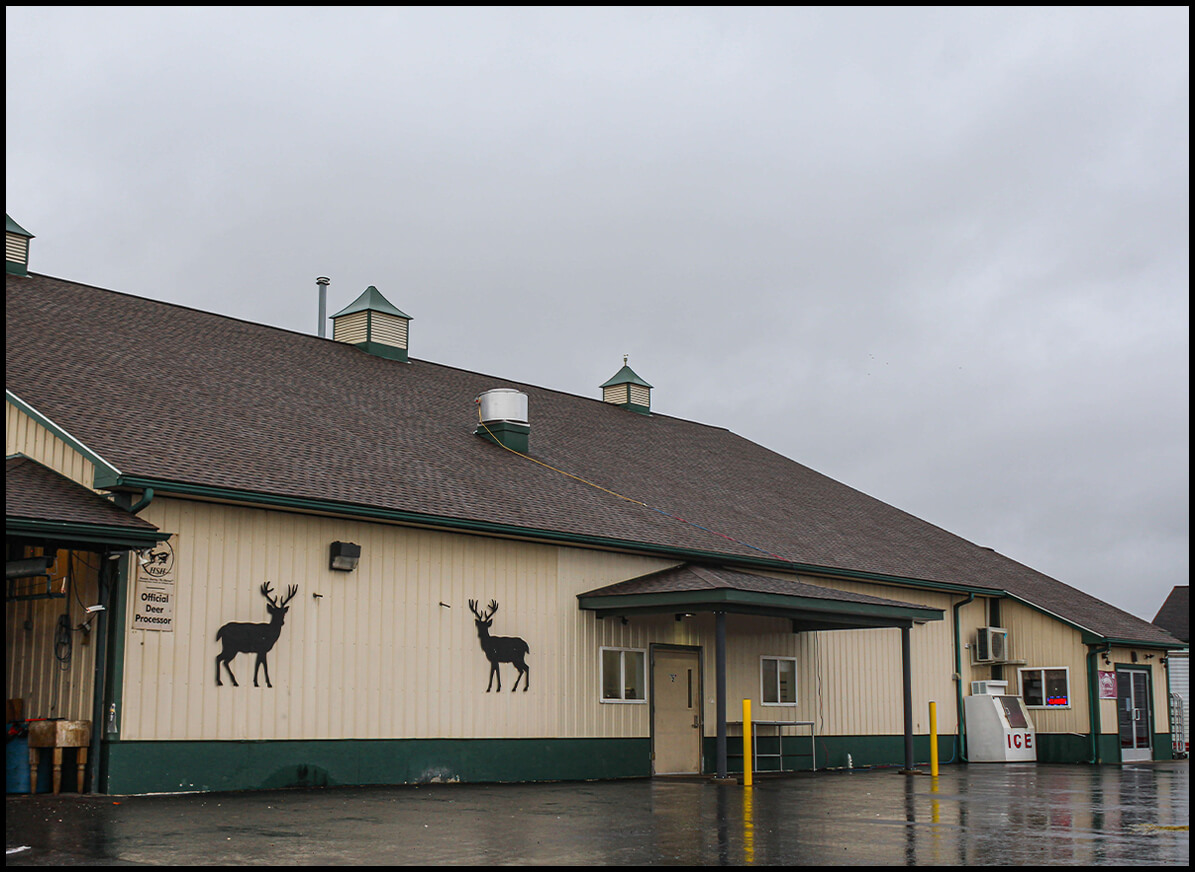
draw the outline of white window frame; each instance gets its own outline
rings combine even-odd
[[[792,656],[776,656],[769,655],[760,657],[760,697],[761,705],[794,707],[798,705],[799,699],[797,674],[797,658]],[[793,697],[792,701],[781,700],[781,691],[779,679],[780,673],[779,664],[776,668],[776,682],[771,695],[775,697],[775,701],[768,700],[769,695],[765,673],[765,664],[770,661],[778,663],[787,662],[792,664],[793,687],[792,691]]]
[[[606,646],[600,646],[599,651],[599,694],[601,703],[628,704],[646,704],[648,695],[647,680],[647,649]],[[619,680],[617,685],[620,689],[620,693],[625,693],[626,683],[627,653],[639,654],[640,675],[638,683],[644,698],[634,699],[629,699],[618,697],[605,697],[605,668],[607,652],[616,652],[620,655],[618,659],[619,665]]]
[[[1072,687],[1069,672],[1069,667],[1063,666],[1054,666],[1052,667],[1023,667],[1018,669],[1018,675],[1020,695],[1027,708],[1038,710],[1066,710],[1072,708]],[[1047,703],[1046,685],[1046,672],[1063,672],[1066,678],[1067,705],[1051,705]],[[1026,673],[1037,673],[1040,677],[1043,699],[1042,703],[1037,705],[1031,704],[1025,695],[1025,677]]]

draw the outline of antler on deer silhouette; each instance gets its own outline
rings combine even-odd
[[[289,603],[297,593],[298,585],[288,586],[287,597],[280,602],[271,595],[270,582],[261,584],[260,592],[266,600],[270,619],[268,623],[229,622],[219,629],[215,639],[223,643],[222,652],[216,656],[216,684],[221,687],[220,666],[222,661],[234,686],[239,686],[229,664],[239,653],[256,653],[253,686],[258,686],[258,671],[264,669],[267,686],[272,688],[268,672],[267,655],[279,637]]]
[[[475,622],[481,646],[491,666],[489,684],[486,689],[489,693],[497,679],[497,691],[501,691],[499,663],[511,663],[519,670],[512,691],[517,690],[519,680],[523,679],[525,693],[529,684],[529,669],[524,658],[529,652],[529,646],[523,639],[516,637],[491,637],[488,630],[492,624],[492,617],[498,609],[498,603],[491,599],[487,612],[483,615],[479,610],[477,600],[469,600],[469,606],[476,618]]]

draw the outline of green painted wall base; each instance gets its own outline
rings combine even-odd
[[[1037,758],[1039,762],[1060,763],[1091,763],[1092,750],[1090,734],[1049,734],[1040,732],[1036,734],[1037,746]]]
[[[878,736],[818,736],[816,740],[816,761],[818,769],[878,766],[904,766],[904,738],[898,735]],[[760,737],[757,744],[760,757],[755,766],[756,771],[806,771],[812,769],[811,742],[807,736],[785,736],[782,761],[776,756],[781,750],[775,737]],[[957,739],[953,734],[939,735],[939,761],[941,765],[957,762]],[[737,774],[743,772],[742,743],[741,737],[728,737],[728,771]],[[927,735],[914,736],[914,759],[917,764],[929,765],[930,741]],[[716,773],[716,739],[707,737],[704,746],[704,766],[707,773]]]
[[[111,742],[104,745],[105,793],[126,794],[190,791],[221,791],[345,785],[386,785],[449,782],[504,782],[609,779],[651,776],[650,739],[547,739],[211,741]]]
[[[904,745],[902,735],[879,736],[817,736],[817,765],[818,769],[878,766],[904,766]],[[784,739],[782,761],[775,756],[780,750],[774,737],[761,737],[758,742],[761,758],[756,765],[756,771],[805,771],[811,769],[810,742],[807,736],[792,736]],[[1057,734],[1037,733],[1037,761],[1043,763],[1091,763],[1091,736],[1084,734]],[[941,765],[958,762],[958,746],[955,734],[939,735],[939,761]],[[1100,736],[1101,763],[1120,763],[1119,741],[1115,733]],[[728,737],[728,772],[738,774],[743,771],[741,737]],[[929,736],[917,734],[914,738],[914,760],[917,765],[929,765]],[[716,739],[706,737],[704,747],[704,772],[716,773]],[[1170,759],[1172,755],[1169,733],[1155,736],[1154,760]]]

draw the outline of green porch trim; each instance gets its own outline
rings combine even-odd
[[[118,741],[105,743],[106,794],[129,794],[189,791],[216,791],[350,785],[389,785],[446,782],[511,782],[610,779],[651,776],[649,738],[614,739],[580,738],[568,739],[532,739],[369,739],[246,741]]]
[[[96,544],[135,550],[152,546],[159,542],[169,538],[171,534],[156,530],[143,530],[129,527],[13,518],[6,518],[6,537],[39,538],[64,543],[79,543]]]
[[[102,471],[108,476],[114,479],[120,476],[120,471],[101,456],[48,417],[10,391],[6,389],[6,400],[82,455],[94,465],[96,472],[96,488],[103,487],[98,483]]]
[[[874,619],[878,626],[889,626],[891,621],[926,621],[943,619],[943,611],[939,609],[853,602],[826,598],[808,597],[721,588],[717,589],[622,595],[578,596],[580,608],[610,615],[637,612],[668,612],[680,608],[707,608],[735,612],[755,613],[762,609],[768,612],[800,612],[802,618],[810,617],[809,613],[826,615],[828,623],[840,623],[834,616],[850,616],[853,626]]]

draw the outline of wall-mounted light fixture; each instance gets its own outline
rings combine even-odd
[[[361,546],[351,543],[337,541],[331,543],[329,569],[337,571],[351,572],[356,569],[361,555]]]

